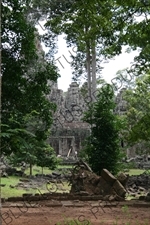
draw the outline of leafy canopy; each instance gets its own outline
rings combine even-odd
[[[2,2],[2,33],[1,37],[2,43],[2,112],[1,124],[2,122],[1,145],[2,153],[9,155],[12,153],[20,159],[21,158],[33,164],[37,162],[38,152],[42,152],[47,146],[47,138],[49,134],[49,130],[52,123],[52,117],[53,113],[56,109],[56,105],[48,100],[47,96],[50,92],[50,81],[57,81],[58,73],[56,67],[51,59],[48,61],[39,45],[40,40],[37,31],[32,23],[27,19],[28,10],[31,4],[30,0],[23,1],[13,0],[15,1],[8,0]]]
[[[127,103],[127,113],[126,117],[128,126],[128,132],[127,139],[128,143],[132,145],[139,142],[144,141],[150,141],[150,131],[149,127],[150,121],[150,73],[146,75],[141,77],[137,79],[136,80],[135,88],[130,90],[127,90],[124,97],[126,99]]]

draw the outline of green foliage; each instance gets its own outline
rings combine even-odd
[[[135,62],[131,69],[131,70],[136,76],[148,71],[150,66],[150,53],[149,42],[150,22],[149,16],[150,6],[150,2],[148,1],[143,1],[137,0],[139,1],[132,0],[134,1],[117,1],[118,5],[122,6],[122,11],[124,14],[124,16],[130,18],[130,23],[126,23],[126,28],[122,34],[119,39],[119,43],[121,41],[124,45],[131,46],[127,49],[138,50],[138,53],[134,60],[135,60]]]
[[[122,51],[122,45],[127,46],[126,50],[129,54],[131,50],[138,50],[137,56],[135,58],[135,62],[131,70],[136,75],[140,75],[150,67],[150,49],[149,44],[150,22],[149,14],[150,8],[150,1],[132,0],[126,0],[128,1],[118,0],[115,1],[111,0],[106,1],[96,0],[91,1],[86,0],[82,1],[72,1],[64,0],[62,5],[60,0],[52,1],[47,0],[39,2],[38,0],[32,0],[32,9],[30,8],[30,12],[32,12],[37,19],[42,19],[46,14],[47,18],[47,22],[45,23],[45,27],[48,31],[44,37],[46,45],[51,45],[53,36],[54,40],[58,34],[66,34],[66,38],[68,46],[77,47],[77,51],[73,59],[72,65],[74,69],[74,74],[76,78],[86,73],[86,66],[85,64],[86,60],[87,46],[90,46],[90,52],[93,45],[96,45],[97,75],[101,69],[100,62],[106,58],[104,57],[111,58],[112,56],[119,55]]]
[[[149,123],[150,125],[150,91],[149,93],[150,85],[150,73],[146,75],[137,79],[135,88],[131,90],[127,90],[124,97],[126,99],[127,103],[127,112],[126,116],[127,124],[127,136],[126,138],[129,144],[133,144],[138,143],[140,142],[144,144],[144,143],[148,145],[147,148],[149,148],[150,134]]]
[[[100,174],[101,170],[104,168],[108,169],[111,173],[116,173],[118,169],[118,162],[120,158],[119,139],[119,129],[120,125],[119,121],[117,117],[114,113],[113,111],[115,107],[114,98],[114,94],[112,88],[109,84],[105,84],[100,90],[97,96],[97,101],[89,106],[89,110],[85,113],[84,121],[90,124],[91,126],[91,134],[87,140],[84,150],[85,153],[89,163],[91,166],[92,170],[98,174]]]
[[[45,138],[41,135],[40,136],[40,131],[44,131],[46,138],[49,134],[49,132],[45,132],[45,126],[43,129],[43,122],[42,124],[39,118],[39,114],[37,112],[33,111],[31,114],[27,114],[23,119],[21,125],[17,122],[17,126],[19,125],[23,127],[24,129],[13,129],[12,135],[13,133],[14,135],[7,136],[7,140],[5,139],[7,142],[7,146],[11,147],[11,151],[12,153],[10,157],[11,163],[16,166],[23,161],[31,165],[38,165],[42,167],[47,167],[51,169],[55,168],[58,163],[54,149],[49,146],[46,142]],[[6,134],[9,134],[8,131],[7,129]],[[18,130],[20,131],[19,134],[18,132],[17,134]]]
[[[28,142],[28,146],[20,148],[15,154],[11,154],[10,158],[9,156],[8,158],[11,164],[16,167],[17,166],[19,166],[21,162],[26,162],[27,164],[40,166],[41,168],[46,167],[50,169],[55,169],[57,166],[59,161],[58,161],[55,153],[53,148],[47,144],[47,146],[44,142],[43,145],[39,142],[40,143],[35,143],[35,147],[33,144],[34,143],[33,140],[30,146]],[[32,171],[31,172],[32,174]]]
[[[56,168],[59,162],[59,161],[56,157],[56,155],[53,148],[49,145],[47,144],[43,149],[38,151],[36,156],[37,158],[37,160],[36,165],[42,167],[42,168],[44,167],[48,167],[48,168],[53,170],[54,169]]]
[[[56,159],[53,151],[46,143],[52,121],[52,117],[53,113],[56,109],[56,105],[50,102],[47,96],[50,92],[50,88],[49,81],[56,81],[58,76],[57,70],[52,60],[47,60],[42,51],[37,48],[37,41],[39,37],[37,31],[33,25],[28,19],[27,16],[32,1],[25,0],[24,2],[15,0],[13,1],[9,0],[2,3],[2,32],[1,36],[2,44],[2,82],[2,108],[1,131],[2,129],[1,138],[1,152],[6,155],[11,155],[15,163],[21,162],[21,160],[31,164],[36,164],[40,152],[45,157],[50,160],[47,166],[54,166],[56,163]]]
[[[53,1],[45,1],[40,5],[41,13],[40,18],[42,18],[45,13],[47,16],[47,20],[45,24],[45,27],[47,31],[43,38],[46,44],[51,44],[51,41],[49,41],[49,36],[57,36],[62,34],[66,34],[66,40],[68,47],[72,47],[77,49],[72,56],[72,65],[73,69],[74,79],[78,79],[80,77],[85,75],[87,79],[87,63],[95,70],[96,69],[96,76],[100,75],[100,72],[102,68],[100,65],[101,61],[108,57],[110,58],[116,54],[120,54],[122,49],[121,45],[118,41],[119,36],[126,24],[120,16],[124,16],[120,9],[117,3],[111,0],[107,1],[95,0],[91,1],[91,2],[87,0],[83,2],[81,1],[68,1],[64,0],[63,4],[59,1],[51,2]],[[40,9],[39,8],[37,0],[33,0],[33,5],[36,9]],[[89,53],[91,58],[89,59],[92,60],[88,62],[87,58],[87,53]],[[97,64],[95,69],[92,65],[92,61]],[[93,57],[93,53],[94,47],[96,50],[96,55]],[[96,60],[94,59],[96,56]],[[49,10],[48,12],[47,7]]]
[[[90,1],[86,0],[82,1],[70,1],[64,0],[62,5],[60,0],[52,1],[47,0],[40,2],[36,0],[32,0],[32,12],[36,11],[35,16],[38,20],[42,19],[46,14],[47,20],[44,26],[48,32],[44,34],[43,39],[47,46],[51,46],[53,41],[55,44],[57,35],[65,34],[66,40],[68,47],[73,47],[72,61],[71,65],[73,69],[74,80],[79,80],[80,77],[88,79],[88,89],[90,89],[92,81],[94,84],[92,89],[96,82],[96,78],[101,75],[101,62],[111,58],[122,53],[122,47],[126,45],[126,52],[130,53],[133,50],[138,50],[132,66],[129,70],[135,75],[141,75],[144,71],[148,71],[150,67],[150,46],[149,42],[150,24],[149,13],[150,9],[150,5],[149,1],[134,0],[130,1],[117,0],[115,1],[111,0],[107,1],[96,0]],[[133,85],[130,80],[126,79],[128,75],[123,70],[124,82],[124,86]],[[117,81],[120,81],[121,75],[119,71]],[[90,97],[91,93],[89,93]]]
[[[60,34],[65,33],[68,46],[77,47],[76,56],[72,56],[73,60],[72,66],[74,67],[76,77],[83,75],[87,72],[87,52],[92,57],[94,47],[96,51],[96,76],[100,71],[100,63],[105,57],[110,58],[122,52],[122,45],[129,45],[128,51],[138,49],[140,54],[135,59],[136,63],[131,70],[138,75],[149,69],[150,63],[149,33],[150,29],[149,23],[150,23],[149,15],[150,5],[148,1],[131,1],[113,0],[105,1],[69,1],[65,0],[63,5],[61,1],[49,1],[25,0],[24,2],[15,0],[13,1],[9,0],[2,3],[2,67],[3,82],[2,83],[2,132],[1,136],[2,148],[3,153],[8,154],[22,151],[25,152],[28,150],[28,158],[35,163],[34,155],[34,147],[45,148],[45,143],[52,121],[52,115],[56,108],[55,104],[50,103],[46,96],[50,91],[49,80],[56,81],[58,76],[57,70],[53,62],[53,58],[55,50],[55,43],[56,37]],[[135,89],[135,93],[129,94],[129,102],[132,101],[131,107],[128,111],[127,120],[129,135],[128,142],[133,143],[140,141],[149,142],[149,123],[150,119],[149,110],[149,79],[145,82],[136,85],[139,87]],[[33,25],[36,19],[40,19],[47,14],[47,21],[45,25],[47,33],[41,38],[50,49],[49,53],[46,57],[36,49],[36,30]],[[103,124],[103,120],[95,121],[91,118],[92,124],[100,122]],[[99,132],[98,128],[92,127],[92,132]],[[31,20],[27,17],[34,12]],[[109,125],[110,117],[108,121],[104,120]],[[88,63],[92,64],[91,58]],[[97,108],[102,109],[98,104]],[[90,108],[92,115],[94,113]],[[111,130],[106,133],[112,133]],[[84,88],[83,93],[86,95]],[[106,139],[107,135],[102,138]],[[102,117],[106,115],[103,113]],[[120,74],[118,76],[120,80]]]

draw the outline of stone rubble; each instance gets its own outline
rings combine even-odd
[[[87,169],[85,165],[81,164],[81,165],[76,166],[72,172],[72,175],[70,181],[71,185],[71,189],[70,193],[77,195],[91,195],[89,196],[96,195],[101,195],[109,200],[124,200],[126,195],[126,187],[127,177],[128,176],[124,175],[124,179],[121,180],[121,182],[115,177],[106,169],[102,169],[101,176],[99,176]]]

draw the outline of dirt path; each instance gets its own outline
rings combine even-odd
[[[124,205],[110,208],[109,207],[105,208],[94,206],[89,205],[91,204],[86,203],[84,207],[67,207],[63,206],[59,207],[51,207],[39,206],[34,208],[9,206],[9,207],[2,208],[2,225],[53,225],[57,224],[62,225],[78,225],[77,221],[80,221],[82,225],[91,225],[89,224],[96,225],[150,225],[150,207],[133,207]],[[74,223],[66,223],[70,220],[74,220]]]

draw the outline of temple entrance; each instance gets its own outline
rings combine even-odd
[[[75,139],[75,137],[73,136],[61,136],[57,137],[50,137],[49,140],[51,146],[53,147],[56,152],[56,154],[64,157],[76,156]]]

